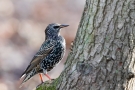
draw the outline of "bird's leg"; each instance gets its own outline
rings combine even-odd
[[[42,74],[39,73],[40,78],[41,82],[42,84],[43,82]]]
[[[51,80],[50,76],[48,75],[46,70],[43,70],[44,75],[50,80]]]
[[[39,73],[40,79],[41,80],[41,84],[40,84],[35,88],[39,88],[44,82],[43,81],[42,75],[43,74]]]
[[[51,80],[50,76],[47,74],[43,74],[50,80]]]

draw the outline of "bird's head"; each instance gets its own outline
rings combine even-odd
[[[60,29],[66,27],[70,25],[59,24],[57,23],[51,23],[53,24],[49,24],[45,30],[46,37],[47,36],[51,35],[49,36],[55,35],[59,35],[60,31]]]

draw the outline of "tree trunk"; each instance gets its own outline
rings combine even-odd
[[[51,87],[45,85],[44,89],[39,88],[36,90],[56,90],[54,89],[61,90],[135,90],[135,35],[135,0],[86,0],[86,4],[84,10],[79,27],[74,43],[72,50],[69,55],[67,59],[67,61],[65,65],[65,69],[59,77],[59,78],[54,81],[51,85]]]
[[[60,81],[58,85],[57,86],[57,90],[135,90],[135,80],[134,76],[135,72],[135,39],[135,0],[86,0],[86,4],[84,10],[76,37],[74,42],[73,49],[70,53],[68,57],[67,61],[65,65],[65,69],[60,76]]]

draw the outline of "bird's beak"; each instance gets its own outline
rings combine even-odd
[[[60,28],[63,28],[68,26],[70,25],[66,25],[62,24],[61,23]]]

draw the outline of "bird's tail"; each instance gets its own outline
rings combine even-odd
[[[23,79],[23,80],[20,85],[21,88],[23,84],[32,77],[37,74],[36,70],[34,68],[32,71],[26,74],[25,75],[24,73],[20,79],[24,78]]]

